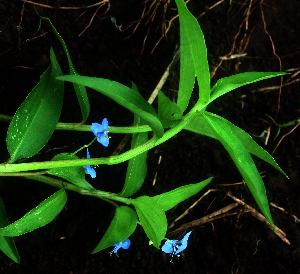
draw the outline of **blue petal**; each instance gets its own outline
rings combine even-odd
[[[102,125],[98,123],[92,123],[91,128],[91,129],[95,136],[97,136],[98,133],[102,133],[104,130],[104,129],[103,125]]]
[[[108,129],[108,122],[107,118],[104,118],[102,122],[102,125],[105,131],[109,130]]]
[[[87,149],[87,158],[90,158],[90,156],[88,148]]]
[[[84,166],[85,169],[85,173],[90,175],[92,178],[96,178],[96,173],[95,169],[94,169],[89,165]]]
[[[103,146],[108,147],[109,141],[109,139],[108,139],[106,134],[104,133],[98,133],[97,138],[98,142],[102,144]]]
[[[181,241],[178,241],[182,244],[180,245],[178,245],[178,249],[176,250],[175,255],[176,255],[181,252],[185,249],[186,249],[188,243],[188,239],[192,231],[191,231],[187,233]]]
[[[163,252],[168,253],[172,253],[173,251],[173,246],[175,245],[175,241],[173,240],[167,240],[164,245],[163,245],[161,249],[162,249]]]
[[[122,248],[124,249],[128,249],[131,243],[132,242],[128,239],[124,240],[126,241],[121,242]]]

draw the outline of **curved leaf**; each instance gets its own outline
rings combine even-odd
[[[32,231],[38,228],[46,225],[52,221],[62,210],[67,200],[67,194],[63,188],[52,195],[42,202],[36,207],[27,213],[21,218],[13,223],[7,226],[0,229],[0,236],[18,236]]]
[[[56,80],[56,77],[62,75],[62,73],[52,48],[51,49],[50,54],[51,64],[47,70],[42,75],[38,84],[36,85],[16,112],[9,126],[7,134],[7,147],[11,157],[9,162],[12,163],[21,158],[28,158],[34,155],[40,151],[48,141],[53,133],[58,122],[61,112],[63,102],[64,90],[64,84],[60,81]]]
[[[85,174],[84,167],[80,166],[74,166],[72,167],[54,168],[48,170],[48,174],[54,175],[64,179],[80,187],[90,190],[96,189],[85,180]],[[74,155],[67,153],[62,153],[53,157],[52,161],[65,160],[80,159],[75,155]]]
[[[261,210],[266,218],[270,223],[275,230],[275,228],[270,211],[266,194],[266,190],[264,184],[258,171],[249,153],[243,144],[240,140],[232,131],[230,126],[225,123],[221,124],[213,120],[210,116],[203,114],[203,116],[209,125],[216,135],[218,139],[229,153],[232,159],[242,175],[248,187]]]
[[[88,87],[93,89],[103,94],[112,99],[119,104],[132,112],[136,114],[144,120],[153,130],[156,134],[157,138],[162,137],[164,131],[161,123],[158,118],[156,113],[153,107],[136,91],[117,82],[106,79],[90,77],[74,75],[68,75],[59,77],[57,79],[74,83]]]
[[[96,253],[104,249],[114,245],[125,240],[129,238],[129,237],[135,230],[138,222],[136,213],[133,209],[127,206],[122,206],[117,208],[113,219],[110,225],[105,233],[103,237],[97,246],[91,253],[92,254]]]
[[[13,238],[11,237],[0,236],[0,249],[1,251],[15,262],[19,264],[20,264],[20,259],[15,243]],[[1,197],[0,198],[0,229],[9,225],[9,221],[8,220],[5,208],[4,203]]]

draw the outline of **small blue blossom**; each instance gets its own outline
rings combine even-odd
[[[97,138],[97,141],[103,145],[103,146],[108,147],[109,142],[108,131],[108,121],[105,117],[102,122],[102,124],[96,123],[92,123],[91,129],[94,134]]]
[[[167,240],[163,246],[161,248],[163,252],[167,253],[171,253],[171,262],[174,255],[177,255],[185,249],[186,249],[188,243],[188,239],[192,231],[190,231],[185,235],[181,241],[175,240]]]
[[[91,174],[89,175],[93,178],[96,178],[96,172],[94,168],[91,167],[93,166],[87,165],[84,166],[85,172],[87,174]],[[90,156],[88,148],[87,149],[87,158],[90,158]]]
[[[132,242],[128,239],[125,240],[117,244],[113,245],[114,246],[116,247],[110,252],[109,252],[111,256],[113,254],[111,253],[116,253],[117,255],[117,251],[121,248],[126,249],[128,249],[131,243]]]

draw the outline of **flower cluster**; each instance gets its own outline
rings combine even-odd
[[[86,175],[87,174],[91,174],[89,175],[93,178],[96,178],[96,173],[95,169],[91,166],[90,165],[86,165],[84,167]],[[90,156],[88,148],[87,149],[87,158],[90,158]]]

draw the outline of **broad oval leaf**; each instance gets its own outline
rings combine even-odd
[[[133,209],[127,206],[121,206],[116,209],[114,217],[110,225],[105,233],[103,237],[95,249],[91,252],[92,254],[96,253],[113,245],[123,241],[129,238],[129,237],[135,230],[138,222],[136,213]]]
[[[80,166],[74,166],[72,167],[66,167],[49,169],[48,172],[49,174],[57,176],[66,180],[80,187],[90,190],[96,189],[85,180],[85,174],[84,167]],[[52,161],[65,160],[80,159],[75,155],[74,155],[67,153],[62,153],[53,157]]]
[[[7,226],[0,229],[0,236],[18,236],[32,231],[38,228],[46,225],[52,221],[61,211],[64,207],[67,200],[67,194],[63,188],[52,195],[42,202],[36,207],[27,213],[21,218],[13,223]]]
[[[265,187],[261,177],[249,153],[243,144],[240,140],[232,131],[230,126],[225,123],[219,123],[211,118],[210,116],[203,114],[203,116],[211,128],[216,134],[217,138],[228,152],[244,179],[249,189],[261,210],[266,218],[270,223],[275,230],[275,228],[270,211]]]
[[[167,230],[167,221],[165,213],[161,206],[152,198],[147,196],[142,196],[131,200],[135,208],[139,218],[140,223],[148,237],[153,243],[154,247],[159,249],[161,242],[164,238]]]
[[[15,262],[19,264],[20,264],[20,259],[14,240],[12,237],[0,236],[0,250],[11,259]],[[4,203],[1,197],[0,198],[0,229],[9,225],[9,223],[6,212],[5,208]]]
[[[132,112],[136,114],[144,120],[152,129],[156,134],[157,138],[161,138],[164,132],[161,122],[160,122],[154,109],[138,92],[132,89],[117,82],[106,79],[91,77],[75,75],[68,75],[59,77],[57,79],[70,82],[75,83],[91,88],[103,94],[112,99],[119,104]]]
[[[33,89],[18,109],[15,114],[9,126],[7,134],[7,147],[11,157],[8,163],[12,163],[19,159],[31,157],[40,151],[48,141],[53,133],[58,122],[61,112],[64,94],[64,84],[60,81],[56,80],[56,77],[61,76],[62,73],[52,48],[51,49],[50,54],[51,64],[47,70],[42,75],[38,84]]]
[[[171,191],[152,197],[162,208],[165,212],[169,210],[181,202],[187,199],[201,191],[205,186],[209,184],[213,177],[211,177],[199,183],[182,186]]]

